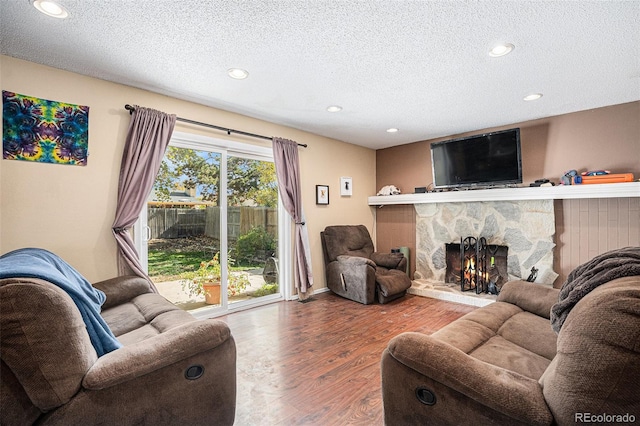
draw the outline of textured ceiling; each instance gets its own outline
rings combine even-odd
[[[640,1],[349,1],[121,0],[60,0],[71,14],[65,21],[43,16],[26,0],[0,0],[0,45],[2,54],[235,112],[375,149],[640,99]],[[499,41],[515,44],[515,51],[502,58],[490,58],[487,50]],[[241,81],[230,79],[226,72],[231,66],[247,69],[251,76]],[[539,101],[524,102],[522,98],[533,91],[545,94]],[[328,113],[326,107],[335,104],[344,107],[340,113]],[[385,129],[397,127],[400,131],[391,135]]]

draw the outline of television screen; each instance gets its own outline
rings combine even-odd
[[[487,186],[517,184],[522,183],[521,153],[520,144],[520,128],[504,130],[468,137],[439,142],[431,144],[431,155],[434,184],[434,188],[453,188],[471,186]]]

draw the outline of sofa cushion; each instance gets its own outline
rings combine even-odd
[[[555,355],[556,343],[556,335],[551,329],[549,321],[532,313],[524,311],[518,306],[503,302],[496,302],[470,313],[433,334],[434,337],[455,347],[475,358],[500,367],[513,371],[533,379],[538,380],[544,372]]]
[[[511,371],[521,374],[526,377],[537,380],[542,376],[549,364],[550,360],[534,353],[518,345],[503,338],[502,336],[496,335],[489,339],[469,354],[474,358],[505,369]]]
[[[149,338],[178,326],[195,320],[192,315],[172,304],[159,294],[153,293],[147,293],[136,297],[127,302],[103,311],[102,316],[123,345],[128,345]]]
[[[136,276],[121,276],[94,283],[92,285],[106,294],[106,300],[102,306],[102,310],[108,309],[126,302],[142,294],[152,292],[149,283],[146,279]]]
[[[147,324],[146,320],[136,305],[132,303],[125,303],[103,310],[101,314],[109,326],[116,337],[118,337],[126,333],[139,328]]]
[[[500,327],[497,334],[509,341],[535,354],[543,357],[550,361],[555,357],[557,348],[556,342],[558,338],[553,331],[548,320],[529,312],[523,311],[513,316]]]
[[[150,323],[119,336],[119,340],[126,346],[150,338],[187,323],[192,322],[195,320],[190,314],[177,308],[176,310],[166,312],[153,319]]]
[[[385,297],[387,297],[401,293],[407,290],[411,285],[411,281],[407,275],[403,272],[395,269],[389,270],[378,268],[376,272],[376,282],[378,285],[378,291]]]
[[[510,318],[516,314],[523,311],[516,306],[506,303],[496,302],[467,314],[434,333],[433,336],[455,347],[468,354],[490,338],[496,335],[501,326]]]

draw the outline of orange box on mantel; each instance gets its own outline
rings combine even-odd
[[[633,182],[635,176],[631,173],[624,173],[620,174],[609,174],[605,175],[585,176],[573,176],[573,184],[595,184],[614,183]]]

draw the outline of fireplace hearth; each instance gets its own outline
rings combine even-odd
[[[508,254],[508,247],[500,245],[489,245],[484,237],[477,238],[471,236],[461,239],[459,244],[453,243],[445,243],[446,265],[445,283],[460,285],[461,292],[473,291],[477,294],[484,293],[499,294],[503,284],[509,280],[507,264]]]

